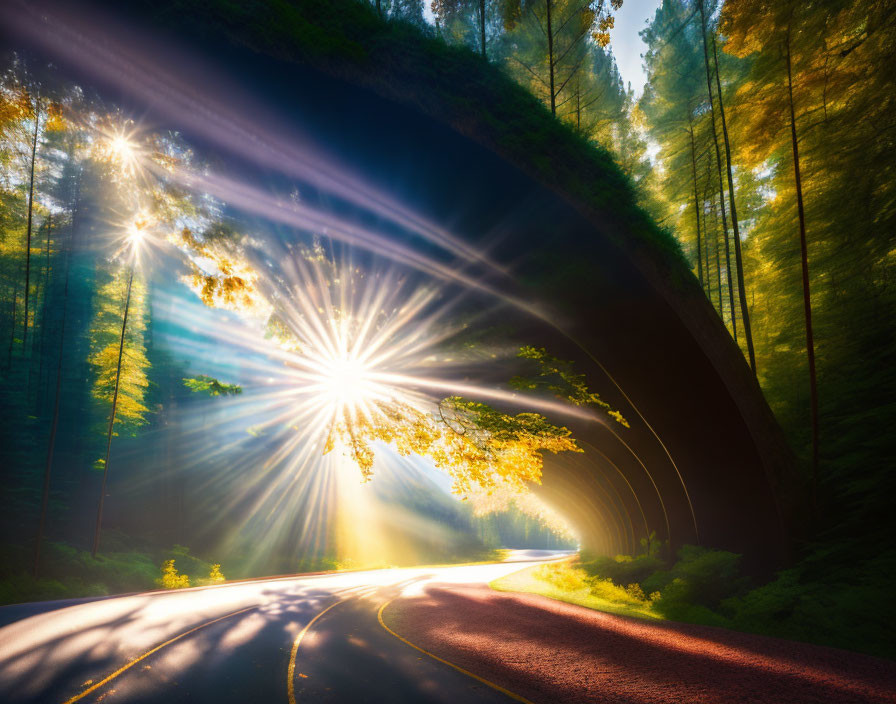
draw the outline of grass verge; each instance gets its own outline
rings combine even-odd
[[[582,570],[574,568],[567,560],[563,562],[529,567],[493,581],[488,586],[498,591],[532,593],[584,607],[619,615],[658,620],[664,618],[654,611],[651,601],[633,589],[629,590],[614,584],[609,580],[588,580]]]

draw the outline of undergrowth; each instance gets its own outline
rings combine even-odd
[[[885,609],[890,597],[879,575],[896,573],[896,557],[890,552],[869,563],[856,564],[851,572],[831,564],[827,571],[819,567],[826,557],[820,552],[811,555],[757,587],[741,572],[739,554],[693,546],[682,546],[675,561],[668,565],[655,555],[581,556],[572,560],[529,568],[490,583],[497,590],[528,592],[619,615],[668,620],[714,626],[854,650],[891,658],[896,657],[896,639],[887,618],[867,619],[870,603]]]

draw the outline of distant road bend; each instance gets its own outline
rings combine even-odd
[[[494,592],[485,585],[490,581],[558,554],[538,551],[517,551],[508,562],[466,566],[404,568],[251,581],[222,586],[98,599],[0,607],[0,671],[0,701],[12,703],[139,702],[271,702],[289,704],[300,702],[537,702],[896,702],[896,669],[891,662],[833,650],[709,628],[619,618],[539,597]]]

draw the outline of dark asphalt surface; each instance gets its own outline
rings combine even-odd
[[[241,583],[208,588],[130,595],[116,598],[0,607],[0,672],[0,702],[5,704],[85,702],[175,704],[183,702],[275,702],[289,704],[288,675],[294,642],[305,627],[327,607],[337,603],[305,632],[295,656],[294,702],[494,703],[513,699],[421,653],[387,632],[377,621],[377,610],[388,601],[420,593],[427,583],[480,585],[528,565],[533,556],[520,554],[517,562],[482,565],[381,570]],[[92,690],[95,685],[117,672],[111,680]]]

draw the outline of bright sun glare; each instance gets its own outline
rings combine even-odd
[[[104,135],[100,142],[99,146],[104,159],[115,167],[121,176],[128,178],[133,178],[141,172],[144,166],[143,154],[140,145],[132,138],[134,134],[128,134],[122,127],[111,133]]]
[[[136,147],[125,135],[115,135],[109,142],[109,151],[117,160],[123,164],[128,164],[134,161],[136,157]]]
[[[374,395],[371,386],[370,369],[360,358],[346,354],[325,361],[321,381],[324,393],[336,410],[342,410],[355,411]]]
[[[124,237],[127,244],[135,255],[139,254],[139,251],[149,235],[149,231],[151,226],[151,219],[141,211],[128,220],[124,227]]]

